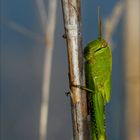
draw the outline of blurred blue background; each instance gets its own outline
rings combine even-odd
[[[39,118],[41,99],[41,92],[43,76],[44,52],[45,47],[43,42],[31,36],[29,36],[12,28],[8,25],[10,20],[34,33],[41,38],[43,38],[44,34],[42,30],[38,12],[36,4],[34,0],[1,0],[0,3],[1,18],[0,27],[0,140],[38,140],[39,136]],[[56,30],[55,35],[55,46],[53,54],[53,59],[50,96],[49,107],[49,118],[47,140],[70,140],[72,137],[71,110],[69,97],[65,97],[65,92],[69,91],[68,82],[67,56],[65,40],[62,37],[64,31],[62,14],[61,1],[58,1]],[[123,72],[122,63],[123,65],[122,52],[122,30],[123,18],[119,23],[115,32],[113,35],[113,41],[117,47],[113,51],[113,67],[112,90],[111,102],[106,106],[107,122],[107,130],[108,140],[125,140],[124,131],[123,116],[124,118],[123,103],[124,97]],[[101,6],[101,13],[103,22],[111,13],[116,3],[114,0],[107,1],[95,0],[82,0],[82,12],[83,46],[88,42],[97,37],[97,7]],[[48,1],[46,0],[46,8]]]

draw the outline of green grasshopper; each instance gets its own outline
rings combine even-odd
[[[89,110],[91,118],[91,134],[92,140],[106,140],[106,136],[105,119],[105,104],[109,102],[110,101],[111,85],[112,62],[112,55],[110,47],[106,41],[102,38],[101,25],[101,19],[99,13],[99,9],[98,12],[98,39],[95,40],[88,43],[84,50],[85,66],[85,73],[86,83],[86,87],[79,86],[77,85],[76,87],[80,88],[87,91],[88,92]]]

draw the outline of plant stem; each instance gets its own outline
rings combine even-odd
[[[56,14],[57,4],[57,0],[49,0],[49,2],[48,9],[49,7],[48,14],[48,18],[45,8],[45,4],[44,0],[36,0],[37,5],[39,12],[40,17],[43,29],[44,32],[45,30],[45,49],[44,66],[43,82],[42,91],[42,99],[41,103],[40,118],[39,136],[39,140],[46,140],[47,134],[48,115],[49,102],[50,88],[51,76],[52,60],[53,56],[54,40],[54,36],[56,24]]]
[[[62,6],[64,21],[65,35],[67,43],[68,62],[69,72],[69,82],[71,93],[71,104],[72,116],[73,130],[73,134],[74,140],[89,140],[89,133],[87,117],[88,116],[87,109],[87,103],[85,91],[79,89],[79,88],[72,86],[73,85],[80,85],[84,86],[85,82],[84,79],[83,60],[82,45],[81,30],[81,26],[80,7],[80,0],[62,0]]]

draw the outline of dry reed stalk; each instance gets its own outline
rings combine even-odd
[[[124,2],[121,1],[117,3],[114,8],[110,16],[106,18],[105,22],[104,23],[104,32],[105,40],[107,40],[110,44],[112,47],[113,45],[112,49],[114,49],[114,45],[115,46],[112,40],[113,33],[114,33],[119,21],[120,21],[120,16],[121,18],[124,8]]]
[[[140,36],[140,1],[138,0],[127,0],[126,3],[126,9],[125,27],[124,37],[125,41],[125,51],[124,49],[125,55],[125,77],[126,97],[125,120],[126,124],[126,139],[129,140],[139,140],[140,138],[140,40],[139,42]]]
[[[68,62],[69,72],[69,82],[71,93],[70,92],[71,100],[72,119],[73,127],[73,139],[76,140],[89,140],[89,134],[87,116],[88,116],[87,109],[87,103],[86,96],[85,92],[77,88],[72,86],[73,85],[84,85],[85,81],[84,82],[83,62],[82,44],[81,31],[80,3],[80,0],[62,0],[62,6],[64,21],[65,35],[67,43]]]
[[[27,37],[28,37],[39,43],[44,43],[44,41],[43,37],[34,32],[31,31],[24,27],[25,26],[20,25],[14,21],[13,21],[10,19],[4,17],[0,17],[0,24],[1,22],[4,26],[5,25],[11,29],[13,29],[13,30],[26,36]]]
[[[56,23],[56,14],[57,4],[57,0],[50,0],[49,2],[48,9],[49,7],[48,13],[48,17],[46,13],[44,0],[36,0],[42,25],[43,29],[44,32],[45,30],[45,42],[46,40],[45,49],[44,67],[43,81],[42,92],[41,108],[40,115],[40,121],[39,136],[39,140],[46,140],[47,134],[48,115],[49,101],[50,90],[51,72],[52,59],[53,55],[54,41],[54,35]]]

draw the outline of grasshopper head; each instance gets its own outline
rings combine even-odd
[[[84,56],[86,60],[88,60],[93,59],[96,54],[96,53],[100,53],[101,52],[107,48],[108,48],[108,43],[103,39],[99,39],[95,40],[89,43],[84,50]]]
[[[95,53],[102,50],[108,46],[107,42],[106,41],[102,39],[103,40],[98,40],[98,42],[95,46],[94,49],[94,53]]]

